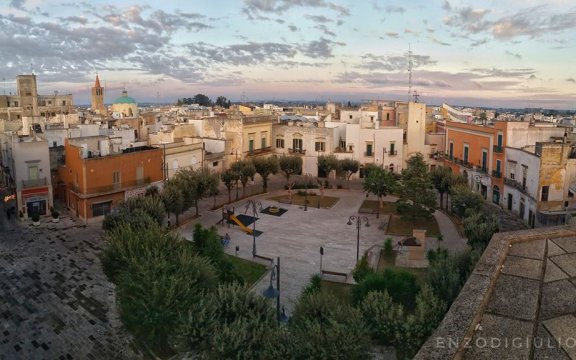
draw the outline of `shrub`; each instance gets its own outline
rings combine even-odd
[[[369,274],[373,273],[373,271],[368,262],[368,259],[366,254],[365,254],[356,265],[352,273],[354,279],[357,283],[361,281]]]
[[[415,297],[419,290],[415,276],[411,273],[404,270],[386,269],[381,273],[376,273],[368,274],[357,286],[352,289],[352,299],[354,304],[360,304],[369,293],[373,291],[387,291],[390,296],[397,302],[402,304],[408,310],[413,310],[415,303]]]
[[[31,219],[34,222],[39,222],[40,220],[40,215],[36,212],[32,214]]]
[[[405,319],[405,314],[404,307],[400,304],[395,303],[387,292],[374,291],[369,293],[363,301],[360,306],[364,320],[373,338],[385,345],[395,346],[399,344],[403,341],[403,327]]]
[[[393,253],[393,249],[392,238],[386,238],[384,244],[384,254],[387,256],[391,256]]]
[[[51,216],[55,219],[57,219],[60,215],[58,211],[53,207],[50,208],[51,214]]]
[[[316,274],[312,275],[309,282],[305,287],[302,292],[302,296],[305,296],[314,294],[320,291],[321,287],[322,279],[320,274]]]

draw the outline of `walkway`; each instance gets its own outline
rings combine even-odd
[[[303,288],[309,281],[310,277],[320,271],[320,246],[324,246],[323,269],[337,272],[350,273],[356,262],[356,245],[357,231],[356,227],[347,225],[348,217],[356,214],[365,198],[362,190],[325,190],[325,195],[341,198],[332,209],[317,209],[311,205],[306,212],[302,206],[282,204],[266,199],[272,196],[285,193],[285,190],[278,190],[267,194],[255,196],[255,200],[261,201],[264,208],[270,205],[274,205],[287,209],[286,213],[279,217],[265,214],[258,214],[256,229],[264,233],[256,238],[257,254],[271,258],[281,257],[281,279],[282,303],[288,312],[292,310]],[[252,260],[252,247],[253,237],[243,232],[237,226],[217,225],[218,232],[222,234],[229,233],[232,239],[226,251],[233,255],[235,251],[235,247],[239,245],[239,257]],[[367,215],[372,226],[360,228],[360,256],[373,245],[382,245],[385,238],[390,237],[395,242],[403,237],[385,235],[384,231],[379,228],[379,221],[375,215]],[[214,226],[221,218],[221,210],[201,212],[201,217],[181,227],[181,231],[185,237],[191,239],[194,224],[199,223],[205,226]],[[447,244],[455,248],[464,246],[465,241],[457,236],[457,232],[452,224],[442,219],[439,223],[442,232],[447,231]],[[265,276],[254,288],[258,292],[269,286],[269,276]],[[246,201],[240,201],[236,206],[236,214],[244,214]]]

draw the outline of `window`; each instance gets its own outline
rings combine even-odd
[[[522,186],[524,190],[526,187],[527,175],[527,171],[528,167],[524,165],[522,165],[522,173],[523,171],[522,177],[523,175],[522,182]]]
[[[463,160],[464,163],[468,163],[469,149],[468,145],[464,145],[464,149]]]
[[[113,201],[109,201],[100,203],[94,204],[92,204],[92,213],[94,217],[98,216],[102,216],[107,214],[111,212],[112,202]]]
[[[501,172],[501,160],[496,160],[496,173],[500,174]]]
[[[119,171],[115,171],[114,173],[113,171],[113,184],[115,185],[119,185],[121,181],[120,177],[120,173]]]
[[[325,150],[325,142],[315,142],[315,151],[320,152],[324,152]]]
[[[374,121],[374,116],[370,116],[371,123],[372,122]]]
[[[541,201],[545,202],[548,201],[549,191],[549,186],[544,186],[542,187],[541,196]]]
[[[262,137],[261,140],[261,148],[263,149],[267,147],[266,141],[266,137]]]
[[[449,147],[449,156],[450,160],[453,160],[454,156],[453,158],[454,148],[454,143],[452,142],[450,142]]]
[[[28,180],[37,180],[39,177],[39,170],[38,166],[29,166],[28,171]]]
[[[498,149],[502,149],[503,141],[503,136],[502,134],[498,134],[497,139],[497,145]]]
[[[389,152],[391,156],[394,155],[395,155],[395,144],[396,143],[392,142],[390,144],[390,150]]]
[[[19,102],[17,101],[15,101],[14,104],[15,107],[18,107],[19,106]]]
[[[371,143],[366,143],[366,151],[365,156],[372,156],[373,154],[373,144]]]
[[[261,149],[263,149],[267,147],[267,132],[261,132]]]
[[[486,172],[487,166],[487,150],[483,150],[482,153],[482,163],[481,165],[482,171]]]
[[[218,161],[214,161],[216,162],[213,162],[212,166],[215,167],[219,166],[218,165]]]
[[[251,139],[249,141],[249,153],[252,154],[253,154],[254,150],[254,141],[255,140]]]
[[[285,147],[284,143],[284,139],[280,138],[277,138],[276,141],[276,147],[279,148],[283,148]]]
[[[296,150],[302,150],[303,144],[303,143],[302,139],[293,139],[293,149]]]
[[[388,112],[386,115],[386,120],[389,121],[390,119],[390,115]]]
[[[353,117],[352,115],[349,115],[349,116],[350,121]]]

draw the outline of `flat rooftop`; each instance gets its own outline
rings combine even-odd
[[[495,234],[464,287],[435,332],[421,348],[415,359],[539,359],[576,360],[576,226],[562,226]]]

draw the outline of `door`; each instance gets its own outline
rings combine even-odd
[[[46,202],[45,200],[41,200],[39,201],[35,201],[27,202],[27,213],[30,218],[33,214],[46,215]]]
[[[512,210],[513,201],[513,197],[512,194],[508,194],[508,207],[507,205],[508,210]]]
[[[467,163],[468,161],[469,150],[468,146],[465,146],[464,148],[464,152],[463,159],[464,163]]]
[[[252,155],[254,151],[254,141],[255,140],[251,139],[249,141],[249,153]]]
[[[482,171],[486,172],[487,166],[487,152],[483,151],[482,156]]]

